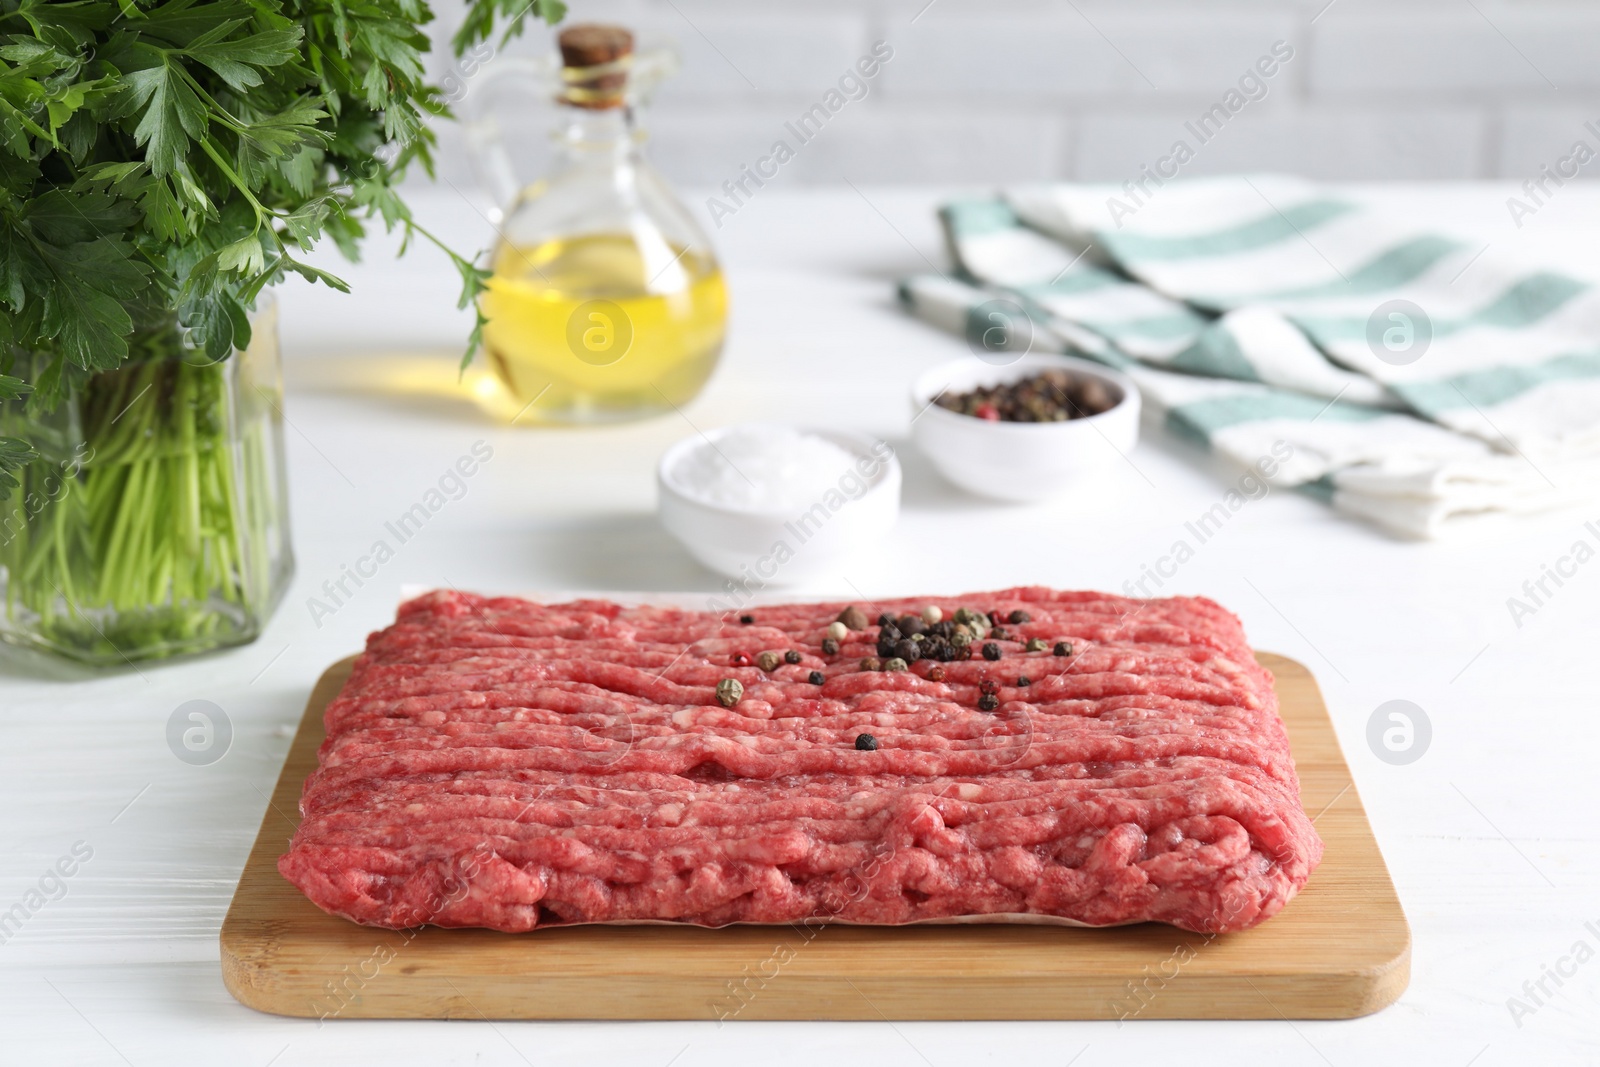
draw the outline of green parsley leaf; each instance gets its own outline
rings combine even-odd
[[[153,174],[159,177],[173,172],[189,149],[191,140],[205,137],[209,113],[185,78],[183,71],[162,52],[158,65],[126,75],[125,79],[135,107],[145,110],[134,132],[135,143],[146,148],[146,158]]]
[[[425,80],[426,26],[434,17],[425,0],[0,0],[0,404],[21,404],[30,417],[48,411],[84,387],[93,374],[158,353],[178,321],[208,358],[223,359],[250,339],[249,311],[263,289],[290,275],[345,291],[340,278],[295,257],[328,240],[354,260],[373,218],[412,237],[438,242],[416,224],[398,190],[411,166],[431,173],[435,136],[427,120],[448,114],[441,92]],[[458,52],[503,28],[506,37],[521,32],[531,19],[559,20],[566,8],[553,0],[467,0],[466,18],[454,42]],[[15,472],[32,454],[16,434],[0,441],[0,499],[16,488]],[[487,273],[453,252],[464,306],[477,300]]]

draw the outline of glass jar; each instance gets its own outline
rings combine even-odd
[[[113,665],[246,643],[258,636],[292,577],[281,411],[282,390],[275,303],[267,296],[258,301],[248,348],[214,363],[186,347],[175,318],[136,332],[129,342],[134,357],[117,369],[97,374],[51,413],[29,415],[22,400],[0,404],[0,436],[22,438],[38,453],[18,474],[21,484],[0,507],[0,639],[96,665]]]
[[[489,364],[510,398],[503,406],[524,421],[586,423],[639,418],[681,406],[698,394],[718,361],[724,340],[727,300],[722,274],[706,235],[642,154],[644,135],[636,120],[644,90],[671,67],[664,53],[645,56],[636,64],[631,33],[618,27],[574,26],[561,33],[562,64],[554,163],[544,178],[518,190],[492,120],[480,117],[470,125],[482,170],[508,199],[481,309],[488,320],[483,340]],[[484,73],[526,79],[523,69],[507,64]]]

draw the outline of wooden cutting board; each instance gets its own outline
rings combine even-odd
[[[353,658],[331,666],[314,690],[220,934],[224,982],[239,1001],[260,1010],[289,1016],[343,1018],[633,1019],[986,1019],[1349,1018],[1376,1011],[1397,999],[1409,980],[1410,938],[1407,923],[1345,763],[1317,686],[1306,667],[1284,657],[1262,653],[1258,658],[1273,674],[1302,782],[1303,801],[1326,843],[1326,856],[1305,890],[1275,918],[1248,932],[1209,937],[1155,924],[1098,929],[1030,925],[856,926],[737,926],[716,930],[671,926],[580,926],[514,935],[481,930],[390,931],[358,925],[318,910],[275,869],[299,820],[298,799],[324,736],[323,711],[348,676]]]

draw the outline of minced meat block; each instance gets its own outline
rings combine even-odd
[[[937,605],[946,621],[962,606],[1007,620],[999,657],[914,658],[905,671],[863,671],[880,638],[877,624],[849,632],[830,656],[821,644],[845,603],[794,604],[722,614],[586,600],[552,605],[439,591],[403,604],[395,624],[375,634],[326,715],[327,737],[301,800],[302,821],[278,869],[325,911],[393,929],[424,924],[522,931],[563,924],[663,920],[710,926],[819,919],[882,925],[977,916],[1046,916],[1095,926],[1153,920],[1204,933],[1245,929],[1274,915],[1308,880],[1323,847],[1305,812],[1269,673],[1256,663],[1237,618],[1205,598],[1138,599],[1020,587],[996,592],[857,604],[871,620]],[[729,677],[742,683],[742,698],[725,708],[716,687]],[[755,665],[762,652],[780,653],[770,671]]]

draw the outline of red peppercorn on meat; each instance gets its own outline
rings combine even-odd
[[[326,711],[327,738],[301,800],[302,821],[278,869],[321,908],[361,923],[394,928],[428,924],[520,931],[571,923],[673,921],[709,926],[816,919],[881,924],[977,917],[1052,919],[1097,926],[1151,920],[1209,933],[1245,929],[1274,915],[1308,880],[1323,847],[1304,810],[1270,675],[1254,661],[1237,618],[1205,598],[1137,600],[1095,593],[1023,589],[857,605],[872,620],[938,607],[947,621],[961,608],[1024,614],[990,660],[951,646],[900,671],[862,670],[881,636],[877,622],[849,631],[832,656],[820,651],[828,627],[848,604],[799,604],[746,610],[751,618],[587,600],[555,605],[438,591],[403,604],[395,624],[373,635],[346,685]],[[770,671],[754,665],[762,651],[779,654]]]

